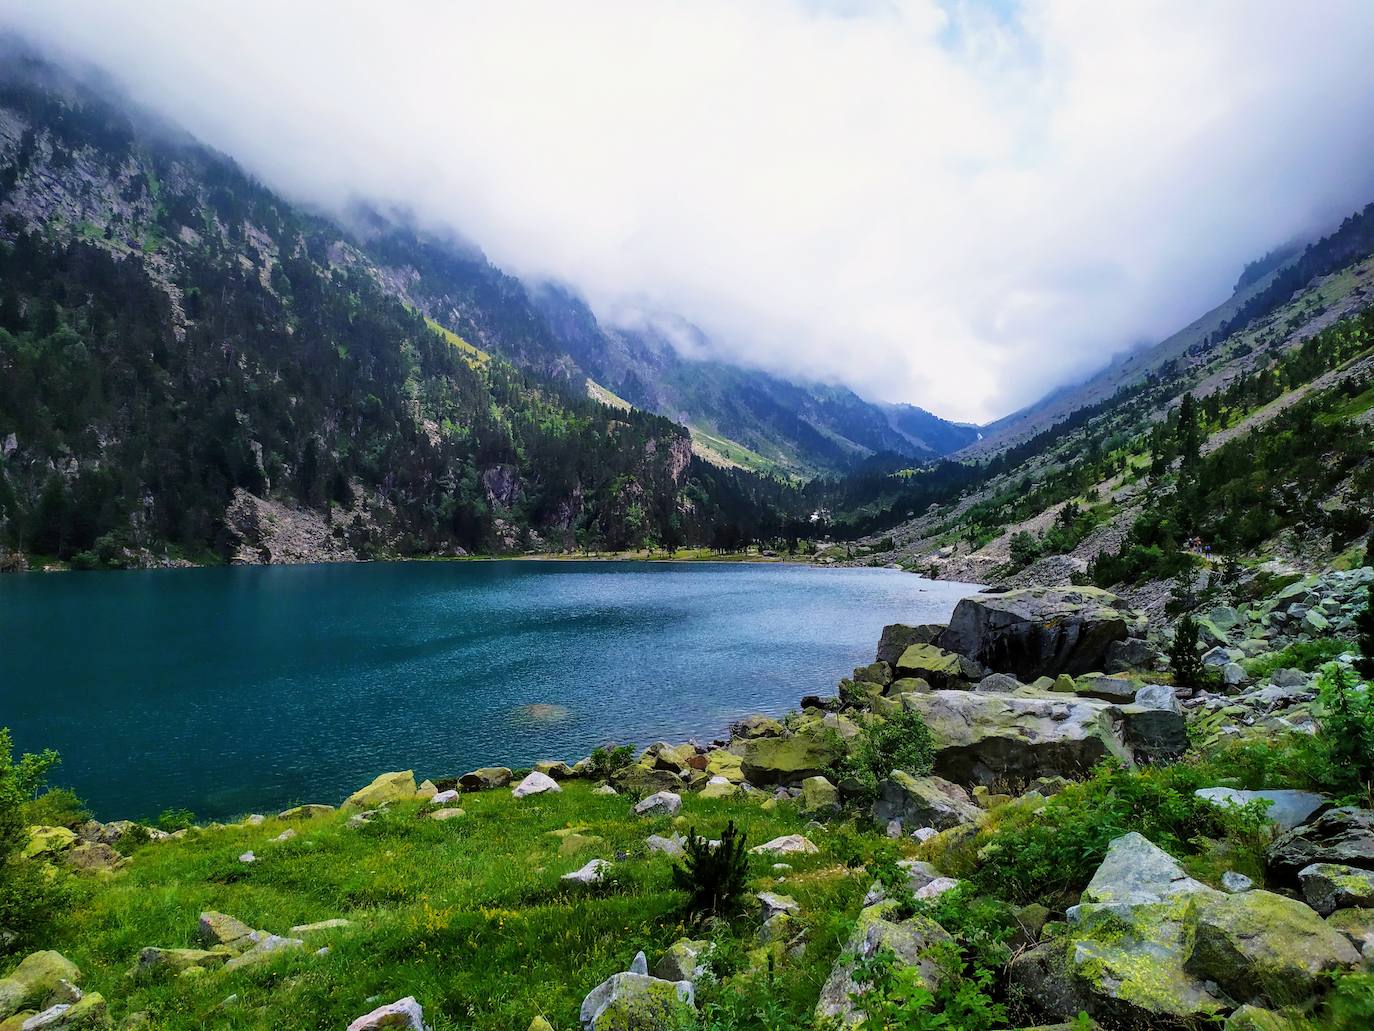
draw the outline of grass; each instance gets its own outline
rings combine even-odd
[[[689,426],[694,452],[704,460],[726,468],[735,467],[762,474],[789,478],[788,471],[780,464],[729,439],[694,426]]]
[[[586,381],[586,389],[589,398],[606,406],[623,411],[628,411],[633,407],[630,403],[609,389],[589,378]]]
[[[569,782],[562,793],[515,800],[504,790],[462,796],[466,816],[440,823],[426,818],[418,804],[401,804],[363,828],[348,828],[342,813],[293,824],[278,820],[194,832],[184,840],[141,845],[127,867],[104,881],[77,881],[79,901],[63,919],[52,945],[82,968],[84,988],[104,993],[116,1022],[132,1011],[147,1011],[157,1028],[338,1028],[382,1002],[414,994],[437,1029],[521,1029],[541,1013],[557,1028],[574,1028],[584,994],[610,974],[627,969],[636,951],[645,950],[652,964],[677,937],[706,935],[683,925],[678,909],[684,896],[671,886],[671,859],[646,849],[645,836],[673,832],[673,820],[632,817],[630,797],[593,795],[588,784]],[[874,833],[837,825],[830,833],[812,832],[821,854],[788,858],[793,869],[779,885],[770,857],[751,857],[751,892],[768,888],[795,896],[809,926],[806,954],[779,967],[770,989],[802,1023],[850,925],[870,878],[853,868],[886,844]],[[184,977],[130,977],[126,973],[143,946],[195,947],[198,916],[203,909],[229,913],[258,928],[286,935],[292,925],[344,916],[354,924],[309,940],[310,948],[241,970]],[[752,801],[705,800],[688,794],[677,822],[715,837],[732,818],[754,844],[800,829],[804,821],[789,804],[768,812]],[[615,860],[609,883],[597,889],[568,890],[558,878],[597,857]],[[721,956],[744,956],[759,922],[756,912],[717,930]],[[563,856],[557,830],[572,826],[603,840]],[[285,843],[272,840],[290,825],[299,835]],[[258,858],[250,865],[236,858],[251,848]]]
[[[432,318],[425,317],[426,324],[452,346],[459,350],[471,366],[475,368],[484,368],[490,361],[490,355],[467,341]]]

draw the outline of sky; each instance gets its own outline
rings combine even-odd
[[[289,197],[333,209],[360,198],[407,207],[427,226],[460,232],[512,274],[570,284],[604,319],[631,321],[667,312],[702,327],[716,356],[793,376],[843,383],[876,400],[912,402],[955,420],[988,421],[1094,371],[1124,349],[1162,339],[1226,297],[1245,262],[1296,237],[1323,229],[1374,198],[1374,9],[1369,0],[1113,0],[585,0],[418,0],[390,3],[242,0],[0,0],[0,25],[110,70],[136,100],[172,118]]]

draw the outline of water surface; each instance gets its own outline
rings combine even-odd
[[[944,621],[969,585],[934,582],[896,571],[775,565],[521,562],[393,563],[10,576],[0,578],[0,724],[12,727],[18,751],[54,747],[64,756],[56,780],[75,789],[102,818],[148,817],[174,805],[214,818],[310,800],[334,803],[380,771],[414,767],[418,777],[454,775],[483,764],[520,765],[544,758],[576,759],[599,743],[712,738],[746,712],[783,713],[809,693],[829,694],[853,666],[869,661],[885,623]]]

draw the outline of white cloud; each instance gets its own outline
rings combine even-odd
[[[149,0],[73,0],[44,4],[0,0],[3,22],[110,68],[138,100],[165,112],[278,188],[329,205],[356,193],[407,204],[429,221],[459,229],[510,271],[572,282],[604,313],[637,305],[676,312],[705,328],[723,355],[776,370],[841,380],[872,396],[911,401],[954,418],[988,418],[1008,411],[1138,341],[1163,337],[1223,297],[1245,260],[1374,198],[1374,3],[1331,0],[1296,7],[1286,0],[1146,0],[1136,3],[754,0],[636,0],[377,3]]]

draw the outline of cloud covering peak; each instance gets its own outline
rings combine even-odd
[[[148,0],[76,0],[47,4],[0,0],[0,21],[39,43],[107,67],[136,100],[169,116],[288,196],[339,208],[358,196],[408,206],[426,223],[459,231],[512,273],[574,284],[601,314],[637,309],[677,313],[704,328],[721,357],[789,374],[841,381],[874,398],[913,402],[950,418],[985,419],[1009,412],[1139,342],[1161,338],[1224,298],[1244,262],[1374,199],[1374,6],[1362,0],[1115,3],[897,0],[638,0],[372,3]]]

